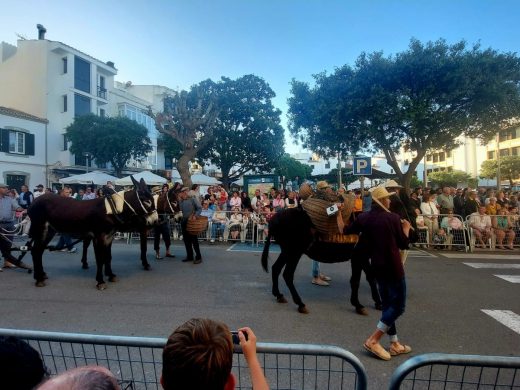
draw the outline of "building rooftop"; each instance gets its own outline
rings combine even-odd
[[[49,120],[42,118],[38,117],[18,110],[1,106],[0,107],[0,115],[5,115],[17,118],[29,120],[33,121],[47,124]]]

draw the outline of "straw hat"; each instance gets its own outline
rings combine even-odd
[[[331,187],[330,186],[326,181],[318,181],[316,186],[317,190],[323,190]]]
[[[395,180],[390,180],[384,183],[384,187],[389,188],[403,188],[402,186],[398,184]]]
[[[161,187],[159,186],[154,186],[151,190],[152,193],[156,193],[161,192]]]
[[[394,194],[396,193],[394,192],[388,192],[386,188],[382,186],[379,186],[372,189],[371,190],[371,195],[372,199],[376,200],[380,200],[389,197]]]

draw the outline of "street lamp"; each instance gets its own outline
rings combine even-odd
[[[89,152],[84,152],[83,155],[86,159],[86,173],[88,173],[89,164],[89,160],[91,156],[91,153]]]

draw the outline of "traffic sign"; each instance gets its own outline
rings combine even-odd
[[[353,160],[353,175],[359,175],[363,176],[370,175],[372,174],[371,157],[354,157]]]

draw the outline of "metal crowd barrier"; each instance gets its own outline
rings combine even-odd
[[[40,353],[45,364],[52,375],[80,366],[91,365],[99,365],[108,368],[118,379],[123,389],[161,389],[160,380],[162,365],[162,350],[167,340],[162,338],[125,337],[6,329],[0,329],[0,336],[14,336],[26,340]],[[271,389],[348,389],[365,390],[367,386],[367,375],[364,367],[357,357],[343,349],[333,346],[302,344],[257,343],[257,354]],[[232,370],[237,380],[237,389],[252,389],[248,368],[240,347],[235,347]]]
[[[520,248],[520,216],[516,215],[508,215],[504,216],[496,215],[489,215],[491,226],[490,232],[485,243],[487,248],[492,250],[503,249],[499,246],[508,247],[508,242],[512,237],[512,244],[513,248]],[[479,244],[474,230],[470,227],[477,217],[472,217],[471,215],[466,217],[466,222],[470,235],[470,246],[472,251]],[[506,229],[502,228],[500,234],[496,227],[499,227],[497,222],[501,220],[506,221]]]
[[[392,376],[389,388],[390,390],[407,389],[421,390],[426,389],[430,390],[439,389],[520,389],[520,357],[484,356],[476,355],[443,354],[436,353],[416,356],[406,361],[397,368]]]
[[[464,250],[465,251],[469,250],[469,236],[467,227],[461,215],[437,214],[421,214],[416,222],[423,221],[423,223],[417,223],[417,231],[419,239],[414,245],[421,248],[430,249]],[[450,223],[451,218],[458,220],[461,226],[459,229],[454,229]]]

